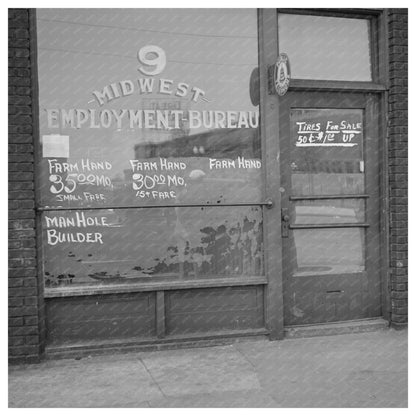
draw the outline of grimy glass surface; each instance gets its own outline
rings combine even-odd
[[[279,52],[288,54],[291,66],[291,77],[297,79],[332,80],[341,81],[372,81],[369,34],[370,23],[367,19],[360,19],[307,15],[287,14],[283,13],[278,15]]]
[[[325,109],[293,109],[290,113],[291,132],[290,137],[290,160],[292,195],[306,196],[321,195],[339,195],[364,194],[364,177],[363,138],[364,133],[363,120],[363,109]]]
[[[96,207],[161,205],[185,203],[257,202],[261,200],[261,172],[258,106],[253,104],[250,97],[250,76],[258,65],[257,12],[252,9],[38,9],[37,14],[41,150],[40,161],[41,205],[51,207]]]
[[[263,259],[263,251],[262,212],[260,207],[170,207],[149,209],[116,209],[61,211],[50,211],[42,214],[44,262],[43,270],[46,287],[53,288],[66,286],[95,285],[182,280],[214,277],[259,276],[264,274]]]
[[[361,223],[365,222],[365,201],[362,199],[329,199],[327,200],[303,200],[294,202],[295,206],[295,217],[292,223],[297,224],[323,224],[346,223]]]
[[[365,271],[364,242],[364,230],[361,228],[334,228],[332,229],[301,229],[293,230],[294,236],[294,249],[296,253],[294,257],[294,276],[311,275],[354,273]]]

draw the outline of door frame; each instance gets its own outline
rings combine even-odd
[[[277,14],[275,9],[259,9],[259,70],[260,92],[260,119],[263,181],[263,199],[269,198],[274,203],[270,209],[263,209],[265,273],[268,282],[265,288],[264,310],[265,325],[269,332],[269,337],[272,340],[284,338],[283,305],[282,252],[280,214],[281,210],[280,197],[280,170],[279,121],[279,103],[278,96],[269,94],[268,67],[276,62],[278,54],[277,43]]]
[[[263,196],[272,200],[274,205],[269,209],[264,208],[264,239],[265,271],[268,283],[265,287],[265,324],[271,340],[284,338],[283,302],[283,282],[280,191],[281,187],[280,163],[279,96],[269,92],[269,68],[276,63],[279,52],[278,43],[278,9],[259,9],[258,14],[259,48],[259,66],[262,161],[264,179],[263,184]],[[351,91],[374,93],[378,98],[380,110],[380,145],[379,172],[381,176],[379,192],[380,225],[380,251],[381,255],[380,274],[382,294],[381,306],[383,319],[389,320],[391,316],[388,260],[389,256],[388,243],[389,216],[388,197],[387,127],[388,91],[387,85],[388,75],[387,9],[279,9],[286,13],[293,13],[370,19],[371,24],[370,35],[371,55],[373,82],[359,82],[291,79],[289,90],[308,91]]]

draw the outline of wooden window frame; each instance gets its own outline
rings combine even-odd
[[[279,121],[279,101],[277,96],[268,93],[268,67],[276,62],[278,54],[278,25],[277,18],[279,11],[286,13],[370,19],[371,23],[370,39],[372,72],[373,76],[372,82],[366,82],[301,80],[293,79],[289,88],[294,90],[355,91],[380,94],[381,110],[382,114],[387,114],[388,63],[387,42],[387,14],[385,9],[258,9],[258,44],[260,84],[260,111],[263,115],[260,120],[263,173],[263,196],[273,201],[273,207],[263,205],[265,277],[250,279],[216,279],[168,285],[163,284],[122,285],[116,288],[108,287],[108,293],[97,287],[74,291],[66,290],[51,292],[44,287],[43,270],[43,261],[40,215],[37,216],[38,260],[38,284],[40,297],[85,296],[96,294],[153,291],[158,292],[158,303],[163,310],[164,300],[164,291],[177,289],[255,285],[264,285],[265,325],[271,340],[284,338],[283,313],[282,267],[280,214],[280,202]],[[390,308],[388,286],[388,197],[386,121],[386,117],[382,117],[381,131],[383,136],[382,155],[382,186],[381,190],[382,210],[381,232],[382,250],[386,255],[382,256],[383,316],[388,320]],[[36,12],[33,8],[30,15],[31,21],[31,54],[33,60],[34,114],[39,114],[39,94],[37,86],[37,52],[36,29]],[[34,129],[33,133],[35,150],[39,145],[39,118],[34,116]],[[43,308],[40,314],[40,322],[44,321]],[[35,186],[38,201],[39,186]],[[162,316],[158,325],[162,327],[163,321]],[[40,180],[35,171],[35,181]],[[273,227],[268,226],[273,222]]]
[[[370,34],[369,38],[372,82],[350,81],[317,80],[301,79],[292,79],[290,89],[313,90],[320,89],[333,90],[380,92],[387,90],[387,72],[382,70],[386,64],[385,60],[386,58],[384,41],[385,35],[385,30],[383,22],[384,13],[383,9],[341,9],[305,9],[281,8],[276,10],[277,16],[279,13],[318,16],[337,17],[368,20],[370,24]],[[279,49],[279,40],[277,43]]]

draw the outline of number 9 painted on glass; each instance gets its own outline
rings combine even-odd
[[[151,75],[151,76],[159,74],[163,71],[166,66],[166,55],[164,50],[159,47],[155,45],[147,45],[138,50],[137,57],[139,62],[146,66],[154,66],[155,68],[150,70],[146,69],[142,66],[137,69],[145,75]],[[149,53],[156,56],[148,58]]]

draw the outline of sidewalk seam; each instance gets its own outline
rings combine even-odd
[[[153,382],[153,384],[154,382],[165,399],[167,397],[164,393],[160,386],[157,382],[153,376],[150,371],[145,364],[142,358],[139,358],[139,362],[141,362],[141,363],[150,376]],[[149,404],[150,406],[150,403]]]
[[[276,405],[276,408],[280,406],[278,401],[272,396],[269,393],[264,387],[262,383],[260,378],[258,377],[258,373],[257,369],[251,360],[240,350],[238,348],[237,344],[232,346],[234,346],[234,347],[238,352],[251,366],[252,367],[260,386],[262,392],[273,401]]]
[[[237,345],[234,345],[234,347],[243,358],[251,365],[254,370],[256,374],[257,377],[257,370],[255,366],[251,361],[242,351],[238,349]]]

